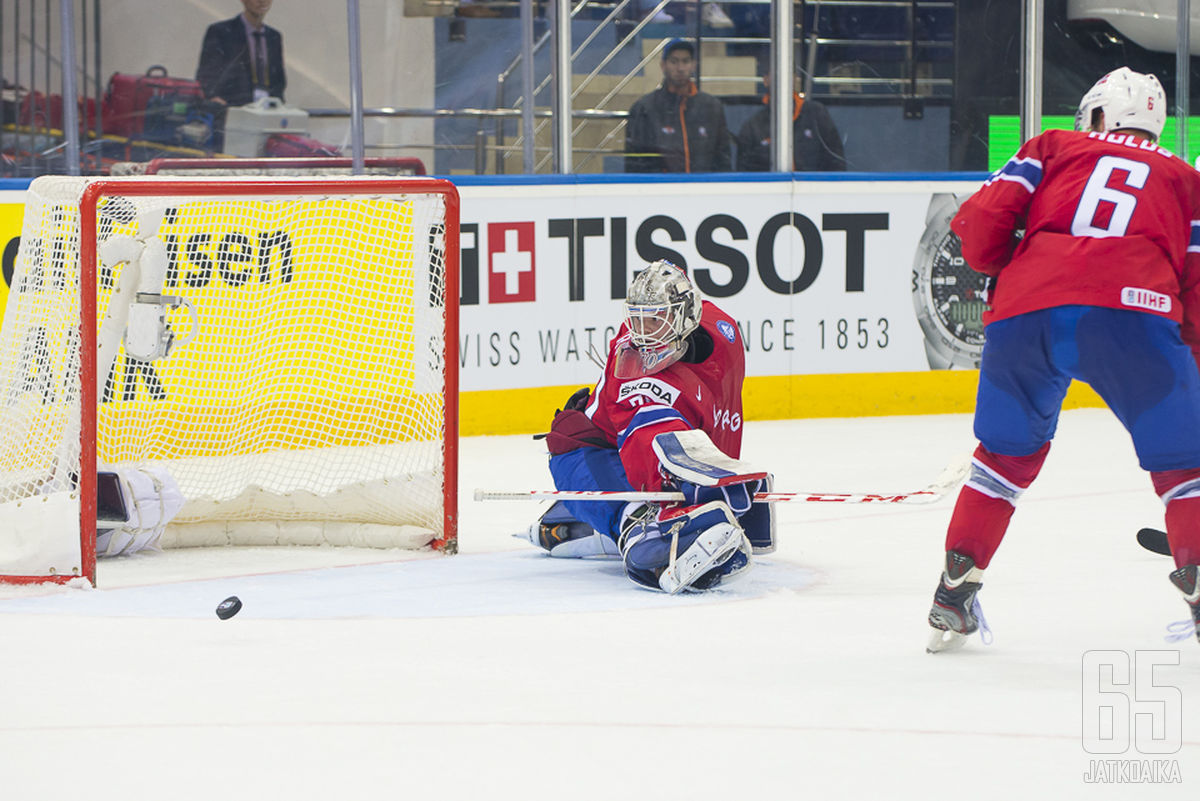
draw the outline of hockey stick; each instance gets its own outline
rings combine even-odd
[[[947,467],[935,481],[923,489],[899,494],[795,492],[761,492],[753,494],[754,503],[793,502],[927,504],[939,501],[965,478],[970,468],[970,461],[962,461]],[[677,503],[687,500],[681,492],[535,490],[519,491],[498,491],[475,489],[474,496],[475,501],[548,499],[582,501],[605,501]]]
[[[1152,528],[1142,528],[1137,533],[1136,537],[1138,544],[1147,550],[1157,554],[1170,556],[1171,552],[1166,532]]]

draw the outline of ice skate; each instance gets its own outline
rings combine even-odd
[[[620,554],[615,542],[611,538],[594,531],[590,525],[574,518],[562,502],[556,501],[542,516],[525,531],[512,535],[546,550],[552,557],[567,558],[614,557]]]
[[[1172,572],[1169,576],[1170,580],[1182,594],[1190,609],[1192,620],[1196,628],[1196,636],[1200,640],[1200,586],[1198,586],[1198,573],[1200,573],[1200,567],[1193,565],[1188,565]]]
[[[575,519],[561,502],[556,501],[521,535],[516,535],[548,551],[556,546],[573,539],[578,539],[592,534],[591,526]]]
[[[980,629],[982,615],[976,596],[982,585],[983,570],[976,567],[972,558],[950,550],[946,555],[946,566],[936,591],[928,619],[933,630],[926,651],[932,653],[956,650],[965,644],[968,636]]]

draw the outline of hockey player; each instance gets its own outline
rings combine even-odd
[[[638,585],[668,592],[707,590],[749,568],[752,553],[772,551],[774,530],[770,504],[751,504],[752,493],[771,484],[769,474],[752,471],[739,461],[742,431],[741,391],[744,374],[744,345],[736,324],[714,304],[702,300],[688,275],[668,261],[655,261],[632,282],[625,303],[625,319],[609,349],[603,376],[594,388],[579,390],[556,415],[547,438],[550,470],[558,490],[681,490],[688,500],[681,506],[593,501],[558,502],[530,529],[529,539],[555,556],[621,556],[628,577]]]
[[[930,653],[959,647],[969,634],[985,627],[976,599],[984,572],[1003,538],[1017,500],[1039,473],[1050,446],[1063,399],[1072,378],[1090,383],[1129,431],[1139,460],[1166,507],[1166,523],[1177,569],[1169,575],[1200,624],[1200,379],[1195,355],[1200,354],[1200,173],[1155,143],[1165,123],[1166,100],[1158,79],[1123,67],[1101,78],[1081,99],[1074,131],[1048,131],[1031,139],[961,207],[951,226],[962,239],[962,254],[974,269],[993,277],[974,424],[979,441],[970,476],[960,493],[947,531],[945,567],[930,612]]]

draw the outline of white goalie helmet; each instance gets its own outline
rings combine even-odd
[[[625,301],[625,313],[629,334],[629,346],[618,351],[617,377],[633,377],[653,374],[665,368],[679,359],[685,351],[687,337],[699,327],[702,314],[702,300],[697,289],[687,274],[669,261],[659,260],[648,265],[632,282]]]
[[[1103,76],[1082,98],[1075,119],[1076,131],[1090,131],[1095,110],[1103,111],[1104,118],[1104,130],[1108,132],[1125,129],[1138,129],[1150,134],[1157,140],[1165,124],[1167,104],[1164,91],[1159,81],[1154,75],[1134,72],[1127,67],[1122,67]]]

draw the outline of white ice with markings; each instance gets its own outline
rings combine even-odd
[[[525,436],[462,440],[461,554],[453,558],[337,548],[197,549],[103,561],[98,590],[0,588],[0,797],[7,799],[256,799],[925,799],[940,792],[978,799],[1193,798],[1200,787],[1200,643],[1165,644],[1165,626],[1187,612],[1166,577],[1173,564],[1136,546],[1137,528],[1162,525],[1163,511],[1119,424],[1104,410],[1066,412],[1041,478],[1025,495],[980,595],[996,640],[947,655],[926,655],[927,615],[954,496],[931,506],[788,504],[779,506],[779,548],[741,582],[712,595],[668,597],[635,589],[615,562],[551,560],[510,535],[537,516],[536,501],[474,503],[472,490],[549,487],[541,444]],[[974,446],[969,415],[749,423],[743,457],[775,472],[778,490],[888,493],[919,489]],[[1183,715],[1178,753],[1146,753],[1158,740],[1134,733],[1126,754],[1093,754],[1085,750],[1085,712],[1100,698],[1119,712],[1175,720],[1146,697],[1100,696],[1085,678],[1084,653],[1158,651],[1180,663],[1156,668],[1153,683],[1179,689]],[[1085,781],[1094,760],[1175,760],[1181,784],[1099,786]],[[239,615],[223,623],[213,611],[230,594],[245,603]],[[1127,761],[1107,778],[1132,778]]]

